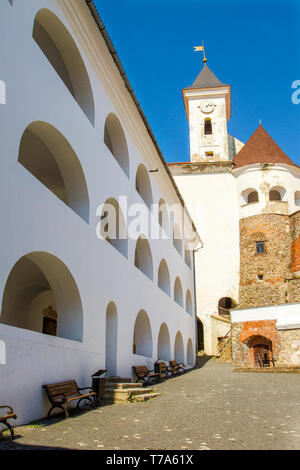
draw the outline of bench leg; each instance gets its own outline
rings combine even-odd
[[[8,421],[4,421],[3,424],[5,424],[10,432],[11,438],[13,440],[15,436],[13,427]]]
[[[85,397],[81,399],[80,399],[77,404],[77,410],[79,410],[79,408],[81,401],[85,400],[89,401],[89,402],[94,410],[95,408],[95,404],[93,400],[92,401],[91,397]]]
[[[50,418],[51,413],[55,408],[59,408],[64,412],[66,417],[70,416],[68,414],[67,407],[62,406],[64,405],[55,404],[53,405],[52,405],[48,413],[47,418]]]

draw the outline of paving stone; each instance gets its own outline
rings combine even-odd
[[[204,360],[198,367],[181,376],[165,381],[155,386],[160,396],[147,402],[107,405],[96,410],[81,414],[72,413],[69,419],[42,420],[39,427],[16,427],[16,434],[22,436],[12,442],[8,440],[0,440],[0,450],[44,449],[111,450],[133,450],[186,449],[190,450],[245,449],[300,449],[300,430],[299,375],[287,374],[249,374],[234,372],[230,364],[217,363],[214,359]],[[224,394],[224,384],[226,384],[226,398]],[[276,396],[272,395],[276,389]]]

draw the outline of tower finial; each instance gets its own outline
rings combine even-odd
[[[205,64],[207,61],[207,59],[205,55],[205,52],[203,40],[202,41],[202,46],[194,46],[194,52],[203,51],[204,56],[203,61]]]

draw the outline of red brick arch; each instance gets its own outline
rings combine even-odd
[[[253,347],[258,344],[264,340],[261,344],[267,344],[271,349],[273,358],[276,359],[278,355],[280,349],[280,345],[278,336],[276,328],[276,320],[263,320],[259,321],[249,321],[243,323],[243,327],[240,334],[240,342],[247,344],[250,349],[251,361],[253,364]]]

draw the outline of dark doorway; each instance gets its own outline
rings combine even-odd
[[[197,327],[198,345],[198,351],[200,351],[204,350],[204,335],[203,324],[198,318],[197,321]]]

